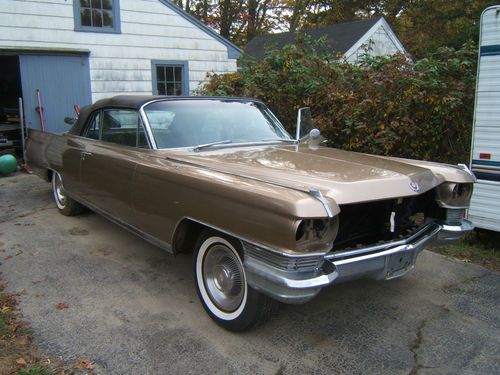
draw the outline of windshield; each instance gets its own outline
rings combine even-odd
[[[182,147],[193,147],[217,142],[232,143],[252,143],[266,141],[292,140],[291,136],[286,132],[284,128],[265,106],[259,103],[252,102],[211,99],[201,100],[176,100],[160,101],[149,104],[144,109],[150,125],[158,149]]]

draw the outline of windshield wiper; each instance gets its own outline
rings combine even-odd
[[[232,143],[232,141],[230,140],[224,140],[220,141],[214,142],[199,145],[193,148],[193,150],[198,152],[199,151],[204,148],[208,148],[212,146],[226,144]]]
[[[292,139],[263,139],[260,141],[265,142],[278,142],[295,143],[293,144],[297,143],[297,141]]]

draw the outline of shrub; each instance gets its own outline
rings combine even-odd
[[[297,109],[303,106],[311,106],[316,125],[327,139],[329,146],[361,152],[455,163],[468,160],[472,123],[477,52],[477,47],[472,44],[465,45],[459,50],[444,48],[427,58],[414,61],[400,54],[389,57],[362,57],[359,63],[354,65],[327,53],[322,52],[321,43],[298,37],[296,44],[268,52],[263,61],[258,62],[244,57],[241,69],[235,73],[221,75],[211,74],[208,83],[198,89],[200,95],[242,96],[258,98],[267,103],[289,130],[293,132]]]

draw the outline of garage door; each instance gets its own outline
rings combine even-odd
[[[41,129],[41,122],[38,107],[37,90],[39,90],[41,98],[46,132],[61,133],[69,129],[68,125],[64,123],[64,117],[74,117],[74,105],[77,104],[81,106],[91,104],[90,78],[88,56],[20,55],[20,69],[26,126],[30,128]]]

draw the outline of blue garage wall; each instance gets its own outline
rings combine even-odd
[[[75,117],[73,106],[77,103],[81,106],[91,104],[91,97],[90,78],[88,56],[37,55],[21,55],[19,58],[25,118],[27,128],[41,129],[40,117],[37,110],[38,102],[35,90],[40,89],[45,126],[45,131],[53,133],[61,133],[67,131],[70,127],[64,123],[64,117]]]

